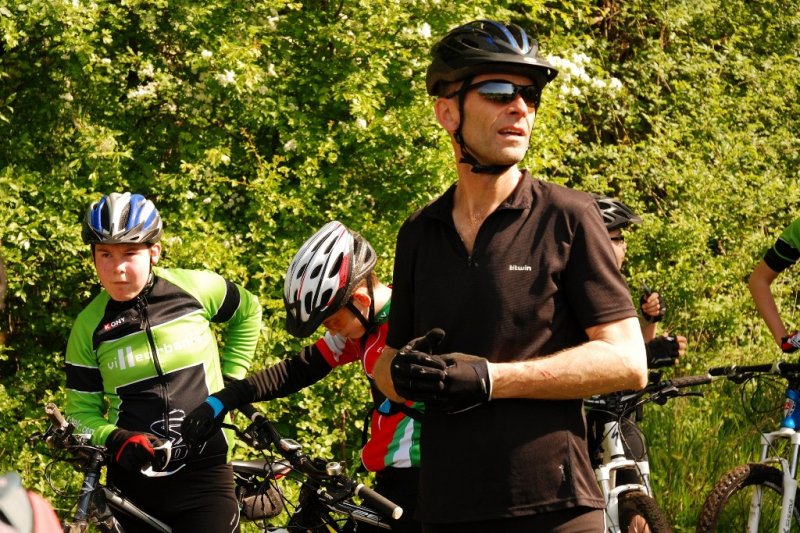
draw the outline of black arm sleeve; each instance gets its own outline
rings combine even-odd
[[[311,345],[304,348],[296,355],[280,362],[264,370],[246,378],[247,383],[254,389],[255,395],[251,401],[264,401],[289,395],[317,382],[330,373],[332,369],[316,346]]]

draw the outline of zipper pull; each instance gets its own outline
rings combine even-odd
[[[139,314],[140,330],[146,330],[146,314],[145,305],[141,297],[137,295],[136,302],[136,307]]]

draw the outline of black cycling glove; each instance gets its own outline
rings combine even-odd
[[[674,366],[679,356],[679,346],[676,336],[665,335],[653,339],[645,344],[648,368],[660,368],[670,366]]]
[[[413,401],[432,401],[444,388],[445,370],[445,363],[430,353],[445,335],[441,329],[433,329],[424,336],[412,340],[397,353],[391,362],[390,375],[396,392],[405,399]]]
[[[105,445],[107,449],[112,455],[114,461],[124,469],[132,472],[139,471],[153,462],[155,458],[155,448],[162,445],[163,441],[154,435],[147,433],[130,431],[121,428],[117,428],[111,432],[107,438]]]
[[[241,380],[232,380],[221,390],[209,396],[206,400],[187,415],[181,424],[181,434],[185,442],[191,446],[205,442],[221,429],[225,416],[228,412],[252,401],[255,393],[254,388],[245,378]]]
[[[428,405],[435,409],[448,413],[456,413],[471,409],[491,400],[491,379],[487,359],[481,357],[459,353],[450,353],[437,356],[433,356],[446,363],[445,372],[444,387]]]

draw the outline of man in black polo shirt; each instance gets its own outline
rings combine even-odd
[[[527,149],[542,89],[557,73],[537,52],[538,45],[517,26],[479,20],[452,30],[435,46],[427,77],[428,92],[436,97],[434,110],[440,123],[450,134],[457,163],[458,182],[439,198],[410,217],[398,233],[387,347],[374,370],[380,388],[392,400],[408,399],[426,402],[426,420],[421,443],[422,462],[419,516],[426,532],[517,531],[603,531],[603,501],[589,463],[581,398],[614,390],[642,388],[647,378],[644,344],[628,289],[617,268],[608,235],[592,196],[541,181],[517,167]],[[435,327],[445,331],[444,338],[419,339]]]

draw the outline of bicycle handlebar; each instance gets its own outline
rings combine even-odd
[[[730,379],[738,377],[760,373],[763,374],[774,374],[784,376],[788,376],[800,373],[800,363],[792,363],[780,361],[773,363],[766,363],[751,365],[734,365],[715,367],[708,370],[709,375],[716,377],[725,377]]]
[[[319,468],[303,453],[302,446],[292,439],[283,438],[268,419],[251,405],[247,404],[237,409],[251,420],[251,425],[243,432],[237,429],[237,433],[254,449],[264,449],[272,444],[284,458],[288,460],[292,468],[304,474],[315,481],[328,485],[334,484],[344,489],[347,493],[361,497],[368,506],[383,515],[398,520],[402,515],[404,509],[370,488],[343,475],[338,467],[338,463],[334,466],[329,463],[325,470]]]
[[[642,389],[635,391],[623,391],[595,396],[583,400],[588,407],[603,409],[622,415],[626,415],[645,403],[651,402],[663,405],[668,400],[677,397],[695,394],[700,395],[700,393],[684,392],[679,392],[679,389],[710,383],[714,378],[709,373],[697,375],[678,377],[665,380],[656,379],[652,381]]]
[[[51,402],[46,404],[45,408],[45,412],[48,416],[53,424],[54,425],[60,428],[64,428],[69,425],[58,408],[54,403]]]
[[[51,402],[46,404],[44,410],[50,422],[51,426],[45,434],[40,436],[50,448],[63,449],[71,449],[73,454],[79,456],[83,453],[99,452],[102,457],[102,465],[109,462],[107,449],[103,446],[92,445],[90,440],[87,436],[74,434],[75,426],[66,420],[57,405]],[[162,445],[154,448],[155,457],[154,464],[147,464],[141,469],[141,473],[147,477],[162,477],[175,473],[164,471],[171,459],[172,441],[166,440]]]

